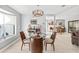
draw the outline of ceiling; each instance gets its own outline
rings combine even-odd
[[[77,6],[75,5],[40,5],[39,7],[36,5],[9,5],[9,6],[17,11],[22,14],[29,15],[27,14],[32,14],[32,11],[38,8],[42,9],[44,12],[44,14],[58,14],[62,13],[67,10],[71,9],[72,8]]]

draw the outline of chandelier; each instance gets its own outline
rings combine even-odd
[[[44,11],[43,13],[42,9],[37,9],[33,11],[33,15],[37,17],[42,16],[44,15]],[[39,7],[39,6],[38,5],[38,7]]]

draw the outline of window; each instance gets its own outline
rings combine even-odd
[[[16,16],[8,15],[4,15],[5,20],[4,25],[5,33],[4,34],[5,38],[6,36],[10,36],[15,34],[15,30],[16,22]]]
[[[8,37],[16,34],[16,16],[7,14],[8,13],[4,13],[0,12],[0,40],[4,38],[7,38]]]

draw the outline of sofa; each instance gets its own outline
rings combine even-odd
[[[72,44],[79,46],[79,30],[72,32],[71,39]]]

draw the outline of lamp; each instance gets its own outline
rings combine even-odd
[[[38,8],[39,9],[37,9],[33,11],[33,15],[37,17],[45,15],[44,14],[44,12],[42,10]],[[39,5],[36,6],[39,7]]]

